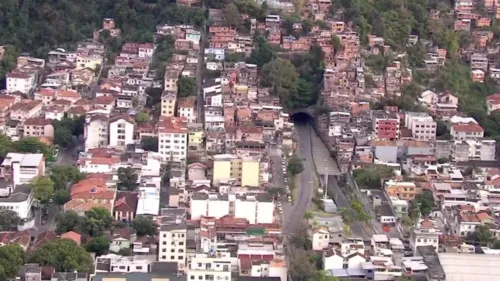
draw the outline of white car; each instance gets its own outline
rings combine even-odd
[[[288,196],[288,201],[291,202],[291,196]]]

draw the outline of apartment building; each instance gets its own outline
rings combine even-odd
[[[27,95],[31,93],[35,89],[36,85],[36,77],[35,73],[23,72],[18,71],[14,71],[6,74],[6,85],[7,93],[20,92]]]
[[[159,122],[158,126],[159,140],[159,146],[158,151],[162,157],[163,161],[170,161],[181,162],[186,160],[187,149],[188,141],[188,133],[189,133],[187,125],[188,120],[184,117],[165,117],[161,116]]]
[[[380,111],[372,111],[372,125],[378,139],[383,139],[394,140],[399,138],[400,134],[400,121],[399,117],[396,112]]]
[[[212,181],[215,186],[219,186],[221,182],[226,182],[230,180],[236,181],[238,185],[255,187],[260,186],[261,178],[261,165],[258,157],[238,157],[237,155],[229,154],[223,154],[219,155],[215,155],[214,157],[213,176]]]
[[[90,149],[102,147],[106,147],[108,144],[109,119],[107,116],[100,114],[94,114],[96,115],[87,116],[84,127],[85,149],[86,151]]]
[[[170,117],[174,116],[175,114],[177,96],[177,92],[173,91],[165,91],[162,93],[161,100],[161,116]]]
[[[421,188],[417,188],[417,186],[412,182],[399,182],[391,180],[385,182],[385,190],[389,196],[396,196],[400,199],[409,201],[415,199],[417,195],[421,194],[422,190]]]
[[[32,218],[33,214],[32,210],[34,198],[32,189],[29,184],[21,182],[21,175],[24,182],[26,175],[30,176],[35,173],[29,173],[27,172],[35,170],[30,162],[28,169],[24,166],[23,170],[21,170],[21,165],[19,161],[15,161],[6,165],[2,165],[2,171],[3,179],[0,179],[0,210],[11,210],[17,214],[22,221]],[[27,161],[33,161],[33,166],[37,157],[32,157],[28,156],[24,164],[25,166]],[[6,159],[4,161],[11,161]],[[42,160],[43,156],[41,156]]]
[[[451,136],[456,140],[476,139],[485,137],[484,136],[484,130],[479,124],[472,122],[468,122],[470,123],[461,123],[455,124],[451,127],[450,132]]]
[[[109,146],[116,147],[116,148],[125,149],[128,144],[134,144],[134,136],[135,122],[130,115],[119,115],[110,118],[109,123]]]
[[[415,254],[418,246],[432,246],[437,252],[439,245],[439,237],[441,233],[433,224],[432,222],[427,219],[422,220],[413,230],[411,237],[413,248]]]
[[[405,127],[411,130],[413,139],[418,140],[425,141],[434,140],[436,137],[436,123],[431,116],[426,113],[414,112],[408,112],[405,116]]]
[[[10,119],[12,120],[16,120],[22,122],[24,122],[26,119],[41,115],[42,113],[42,102],[29,99],[24,99],[20,102],[15,104],[10,108]]]
[[[182,97],[178,99],[177,108],[177,112],[179,117],[183,117],[187,118],[189,123],[194,123],[196,120],[195,110],[196,96],[190,96],[188,97]]]
[[[95,261],[95,273],[102,272],[117,272],[121,273],[136,272],[149,272],[150,266],[150,261],[146,259],[137,259],[133,257],[129,256],[124,256],[113,254],[98,256]]]
[[[177,262],[180,268],[184,268],[186,264],[186,255],[187,233],[187,224],[173,224],[171,225],[161,225],[159,232],[159,246],[158,261]]]
[[[474,70],[478,69],[483,71],[486,72],[488,71],[488,59],[486,55],[487,54],[479,53],[475,53],[473,54],[472,54],[470,59],[471,69]]]
[[[242,196],[229,196],[226,194],[219,194],[213,193],[209,194],[205,193],[193,193],[191,197],[190,207],[192,220],[199,220],[203,217],[213,217],[217,219],[229,215],[234,215],[235,218],[240,219],[245,219],[250,224],[269,224],[274,222],[274,212],[275,206],[271,197],[267,194],[262,193],[250,194],[246,194]]]
[[[231,281],[231,261],[226,258],[220,258],[213,256],[209,256],[205,254],[197,254],[191,258],[187,272],[187,280],[213,281],[214,280],[227,281]]]
[[[51,139],[55,138],[54,137],[54,127],[51,119],[46,119],[43,117],[37,117],[31,118],[25,120],[23,127],[24,136],[35,137],[43,137]]]
[[[1,165],[0,176],[4,178],[6,182],[11,182],[13,178],[14,167],[15,163],[19,163],[19,170],[17,176],[18,182],[19,184],[28,183],[34,178],[38,176],[45,176],[45,159],[43,154],[29,154],[17,153],[9,152],[6,156]]]

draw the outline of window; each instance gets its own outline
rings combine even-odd
[[[173,260],[175,259],[175,256],[170,256],[170,259]]]

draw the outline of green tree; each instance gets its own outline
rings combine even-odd
[[[428,216],[432,211],[432,209],[434,205],[434,199],[432,193],[428,191],[424,191],[420,196],[418,200],[420,201],[419,209],[422,216]]]
[[[37,176],[30,182],[30,186],[32,189],[34,193],[34,197],[38,200],[42,202],[44,202],[50,199],[54,192],[54,184],[50,178],[46,176]]]
[[[82,228],[83,224],[83,217],[79,216],[76,212],[72,211],[68,211],[64,212],[61,212],[57,214],[56,219],[56,233],[61,234],[70,231],[80,232]]]
[[[148,122],[150,118],[148,113],[144,112],[140,112],[135,115],[135,119],[136,123],[141,124]]]
[[[144,236],[146,235],[153,236],[157,234],[157,230],[158,226],[157,225],[152,219],[153,218],[149,216],[137,215],[132,222],[132,227],[136,232],[138,236]]]
[[[71,199],[70,193],[66,190],[62,189],[60,190],[56,190],[54,193],[54,201],[57,205],[62,206]]]
[[[69,146],[72,142],[72,133],[70,129],[65,127],[61,127],[54,131],[54,143],[64,148]]]
[[[229,26],[238,27],[242,24],[242,18],[238,10],[238,7],[233,3],[229,3],[224,7],[223,11],[225,24]]]
[[[467,234],[467,241],[472,241],[482,246],[489,246],[490,243],[494,241],[494,237],[488,225],[478,225],[475,230],[476,231]]]
[[[21,221],[17,213],[11,210],[0,210],[0,231],[10,231],[17,230],[17,226],[21,223]]]
[[[95,237],[101,235],[105,231],[110,229],[112,225],[113,219],[110,213],[106,208],[100,207],[96,207],[85,213],[84,224],[85,229],[91,237]]]
[[[182,97],[193,96],[197,94],[196,89],[197,91],[197,87],[196,80],[192,78],[186,77],[180,77],[177,82],[178,92],[179,96]]]
[[[25,258],[24,254],[24,250],[17,244],[11,244],[0,247],[0,268],[2,268],[6,277],[13,277],[17,276],[19,269],[24,263]]]
[[[146,151],[151,151],[158,152],[158,137],[144,136],[141,140],[141,144],[143,149]]]
[[[45,244],[37,249],[31,258],[31,262],[37,263],[43,266],[53,266],[57,272],[71,272],[75,271],[82,272],[91,272],[93,261],[91,257],[85,250],[85,249],[77,245],[74,241],[67,239],[56,239]]]
[[[123,191],[127,190],[128,191],[135,191],[138,185],[137,180],[138,182],[138,175],[131,166],[126,168],[120,167],[118,170],[118,178],[119,182],[118,184],[118,188]]]
[[[340,51],[342,47],[341,42],[338,36],[334,35],[332,35],[331,42],[332,46],[333,44],[335,54],[336,54]]]
[[[54,190],[66,190],[68,182],[76,183],[86,178],[86,174],[79,171],[78,168],[72,165],[65,166],[65,165],[51,166],[51,173],[50,178],[54,183]]]
[[[96,253],[97,257],[98,256],[102,255],[108,252],[110,245],[110,241],[105,235],[101,235],[92,239],[85,245],[86,251]]]
[[[301,249],[296,249],[290,257],[289,274],[290,278],[295,281],[310,281],[316,271],[315,265],[309,261],[309,257],[307,252]]]
[[[255,41],[255,46],[250,55],[250,57],[248,61],[250,63],[255,64],[260,67],[270,62],[276,57],[276,53],[268,42],[266,38],[262,36],[258,36],[254,41]]]
[[[123,248],[119,250],[118,255],[125,256],[133,256],[133,250],[130,248]]]
[[[287,166],[288,172],[291,174],[289,175],[295,176],[301,173],[304,169],[303,163],[301,158],[296,154],[294,154],[290,159]]]

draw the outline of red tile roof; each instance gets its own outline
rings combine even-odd
[[[454,125],[453,126],[453,130],[456,132],[466,132],[473,133],[471,132],[479,133],[484,132],[484,129],[479,125],[473,122],[468,122],[470,123],[462,123]]]
[[[81,244],[81,235],[73,231],[69,231],[61,235],[61,238],[66,239],[72,240],[73,241],[78,245],[80,246]]]
[[[130,212],[135,213],[137,207],[138,199],[138,193],[136,192],[118,192],[114,203],[114,211],[123,212]]]

